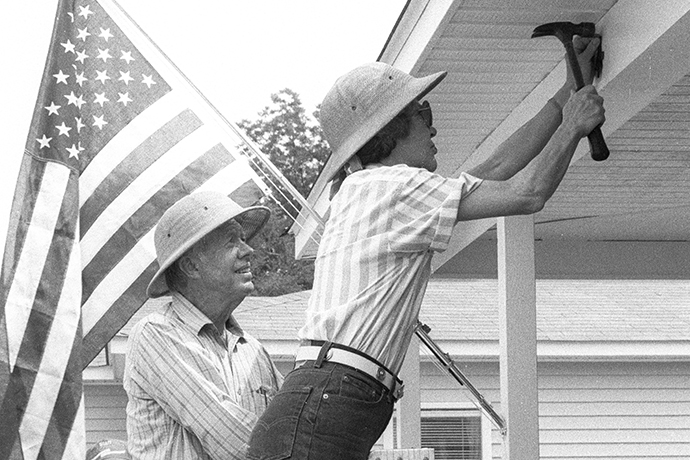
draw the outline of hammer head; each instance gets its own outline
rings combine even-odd
[[[564,43],[567,42],[571,42],[574,35],[577,35],[583,37],[591,37],[595,36],[595,24],[590,22],[585,22],[577,24],[569,22],[554,22],[541,25],[535,28],[531,38],[547,36],[555,36]]]

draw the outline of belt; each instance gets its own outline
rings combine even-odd
[[[379,382],[388,389],[396,400],[400,399],[403,395],[403,382],[393,374],[385,367],[372,358],[367,356],[363,353],[355,350],[351,351],[338,344],[332,343],[328,343],[328,348],[323,357],[323,361],[341,364],[345,365],[360,371],[370,376]],[[302,361],[317,361],[322,353],[323,342],[317,341],[310,341],[308,345],[302,345],[298,350],[295,358],[296,364]]]

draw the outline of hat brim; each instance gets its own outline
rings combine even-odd
[[[240,213],[229,217],[225,216],[212,222],[194,237],[189,239],[166,259],[159,267],[159,268],[152,278],[147,287],[146,293],[149,298],[156,298],[169,294],[170,291],[165,280],[164,273],[173,263],[195,244],[214,230],[232,219],[236,219],[243,229],[247,241],[251,240],[264,226],[267,222],[270,216],[270,210],[263,206],[255,206],[246,208]]]
[[[422,98],[434,88],[448,75],[444,70],[424,77],[418,77],[396,98],[394,102],[385,107],[383,111],[377,113],[375,118],[368,120],[363,130],[358,131],[345,140],[337,150],[332,152],[309,195],[316,199],[322,194],[327,185],[347,162],[365,144],[414,100]]]

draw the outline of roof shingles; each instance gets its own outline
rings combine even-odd
[[[679,341],[690,340],[690,282],[682,280],[537,280],[537,337],[543,341]],[[421,319],[432,328],[434,338],[442,340],[494,341],[498,339],[497,280],[463,280],[431,279],[422,307]],[[263,340],[294,340],[303,321],[310,290],[276,297],[247,297],[234,314],[241,325],[253,335]],[[126,335],[141,318],[168,301],[164,298],[149,301],[119,333]]]

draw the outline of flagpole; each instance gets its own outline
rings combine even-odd
[[[324,222],[320,215],[310,206],[308,202],[284,176],[280,171],[266,156],[246,134],[233,123],[228,120],[224,116],[186,76],[177,66],[141,27],[129,15],[116,0],[110,0],[128,19],[141,32],[165,59],[197,94],[215,113],[225,124],[229,128],[247,145],[252,152],[287,191],[298,201],[302,208],[311,214],[314,219],[320,226],[324,226]]]

